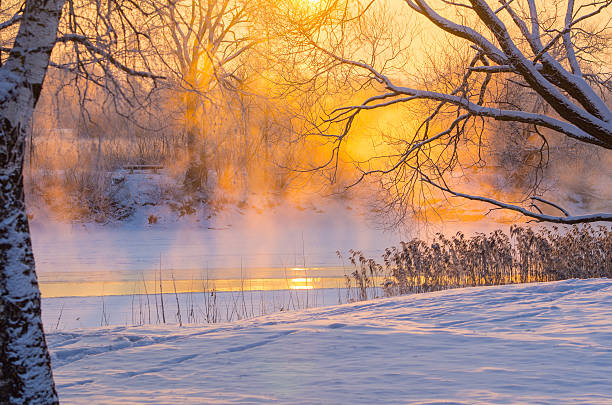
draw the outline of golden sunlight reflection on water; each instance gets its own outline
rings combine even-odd
[[[314,287],[314,283],[320,284],[320,278],[315,279],[313,278],[303,277],[300,277],[296,278],[292,278],[290,281],[290,289],[297,290],[304,290],[313,289]]]
[[[41,294],[45,298],[99,296],[145,294],[171,293],[208,292],[212,291],[223,292],[282,290],[307,290],[323,288],[346,288],[346,279],[344,274],[338,274],[338,270],[330,269],[326,273],[322,267],[317,270],[300,268],[287,273],[285,277],[258,277],[223,279],[211,279],[195,278],[185,279],[184,277],[172,279],[171,275],[163,274],[161,284],[158,278],[150,277],[140,279],[118,280],[90,280],[78,278],[71,280],[67,277],[63,280],[44,279],[40,281]],[[316,277],[309,276],[311,271],[317,273]],[[374,280],[380,286],[382,278]]]

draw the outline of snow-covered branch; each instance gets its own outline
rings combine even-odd
[[[568,225],[573,224],[599,222],[612,222],[612,214],[608,213],[600,213],[584,215],[570,215],[558,216],[546,215],[539,211],[535,212],[514,204],[505,203],[492,198],[470,194],[463,193],[455,191],[446,186],[440,185],[424,176],[421,180],[441,190],[456,197],[464,198],[470,200],[484,202],[495,206],[499,208],[516,212],[540,222],[544,222],[564,224]],[[554,206],[562,211],[562,209],[556,205]],[[552,205],[551,203],[546,201],[546,204]],[[538,199],[538,201],[544,202],[544,200]]]
[[[461,159],[460,140],[476,146],[479,161],[476,166],[481,164],[482,133],[492,126],[518,127],[527,140],[531,134],[542,142],[541,147],[534,148],[537,177],[543,175],[547,160],[549,144],[548,137],[555,132],[580,143],[595,145],[607,151],[612,149],[612,113],[604,98],[612,86],[604,74],[587,73],[595,70],[581,65],[589,63],[589,59],[578,56],[582,52],[593,52],[574,42],[583,38],[600,38],[600,32],[589,32],[584,22],[600,13],[612,4],[612,0],[602,0],[576,5],[576,0],[567,0],[559,15],[554,15],[535,0],[526,0],[527,10],[522,10],[515,0],[499,0],[500,7],[494,9],[488,0],[443,1],[445,7],[439,7],[429,0],[404,0],[408,7],[446,33],[459,39],[469,52],[476,52],[471,59],[462,60],[460,68],[445,76],[442,72],[434,72],[433,78],[423,75],[423,80],[409,80],[411,72],[404,75],[388,67],[388,62],[379,57],[366,61],[363,54],[349,55],[342,43],[334,46],[322,45],[312,34],[307,40],[311,47],[334,61],[327,66],[350,66],[370,86],[378,92],[359,103],[334,108],[322,122],[330,129],[335,122],[341,128],[334,136],[339,145],[349,134],[356,118],[362,111],[374,111],[402,104],[412,104],[417,111],[424,107],[428,109],[427,118],[419,118],[421,125],[395,142],[393,146],[405,143],[404,149],[391,156],[380,156],[357,163],[361,171],[357,183],[369,175],[378,175],[388,179],[390,189],[414,196],[415,173],[432,172],[434,180],[444,182],[445,175],[452,172]],[[464,195],[473,199],[489,202],[501,208],[511,209],[538,220],[562,223],[592,222],[611,218],[607,213],[582,216],[571,215],[561,206],[538,197],[536,190],[540,180],[536,180],[527,195],[533,195],[532,210],[480,196]],[[536,204],[549,206],[563,213],[563,217],[544,215]],[[385,162],[382,168],[370,168],[373,159]],[[525,100],[512,94],[517,89],[525,95]],[[509,29],[505,24],[509,21],[517,27]],[[455,196],[464,196],[449,189]],[[404,202],[404,195],[395,198]],[[500,137],[513,135],[500,133]]]

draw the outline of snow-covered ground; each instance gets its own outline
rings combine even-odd
[[[197,326],[114,327],[49,333],[48,337],[60,399],[65,403],[109,404],[154,403],[162,404],[215,403],[248,404],[259,403],[322,404],[475,403],[612,404],[612,280],[598,279],[511,286],[461,289],[274,314],[249,320],[219,325]]]

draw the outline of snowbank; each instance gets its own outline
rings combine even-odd
[[[223,325],[176,327],[103,328],[48,334],[60,397],[63,403],[233,403],[349,404],[396,403],[492,403],[599,404],[612,403],[612,280],[598,279],[497,287],[460,289],[277,314]]]

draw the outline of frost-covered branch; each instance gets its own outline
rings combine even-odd
[[[463,198],[470,200],[484,202],[495,206],[499,208],[512,211],[517,212],[527,217],[532,218],[539,222],[544,222],[564,224],[568,225],[573,224],[599,222],[612,222],[612,214],[608,213],[600,213],[584,215],[573,215],[555,216],[543,214],[541,211],[535,212],[514,204],[505,203],[492,198],[470,194],[463,193],[455,191],[446,186],[438,184],[426,177],[422,177],[422,181],[435,187],[436,188],[453,196]],[[561,208],[555,205],[556,208],[561,209]],[[544,201],[538,198],[538,201]],[[552,205],[550,202],[545,203]]]
[[[534,196],[530,198],[532,199],[553,207],[560,211],[567,217],[571,216],[569,212],[565,209],[559,205],[544,199],[538,196]]]
[[[371,157],[363,162],[355,162],[360,171],[357,183],[372,174],[385,179],[387,189],[399,205],[414,200],[422,173],[431,172],[433,181],[441,181],[458,166],[463,169],[462,145],[472,145],[476,161],[471,168],[487,166],[482,157],[483,137],[492,128],[516,128],[524,142],[541,142],[541,146],[533,148],[534,161],[525,164],[534,165],[537,172],[527,194],[532,195],[533,211],[496,201],[499,208],[508,208],[539,219],[562,223],[591,222],[608,218],[607,213],[590,216],[572,216],[560,206],[537,197],[537,191],[549,158],[549,137],[558,134],[574,142],[593,145],[608,153],[612,148],[612,113],[606,100],[611,90],[610,79],[600,68],[595,69],[588,58],[579,56],[591,52],[606,52],[592,45],[589,50],[578,41],[600,41],[604,39],[602,28],[593,29],[584,23],[612,5],[612,0],[602,0],[580,3],[576,0],[567,0],[558,15],[535,0],[525,0],[525,10],[515,0],[497,0],[500,6],[496,8],[488,0],[444,1],[442,7],[430,0],[404,0],[410,9],[457,41],[452,43],[461,62],[450,61],[456,70],[445,72],[427,72],[420,81],[411,79],[413,73],[389,69],[395,56],[383,59],[384,51],[369,60],[360,51],[348,52],[348,41],[341,40],[332,47],[312,30],[303,30],[311,48],[332,61],[326,67],[345,66],[364,82],[354,88],[373,88],[376,94],[368,94],[361,102],[334,108],[322,121],[320,132],[335,140],[338,148],[351,133],[359,114],[406,105],[413,111],[421,111],[425,117],[411,116],[410,121],[417,118],[420,124],[393,141],[394,153]],[[548,205],[562,212],[567,218],[561,219],[540,213],[535,203]],[[383,37],[373,37],[367,39],[378,44]],[[371,167],[373,161],[380,162],[382,167]],[[501,138],[513,136],[502,132],[497,135]],[[461,46],[465,46],[466,52],[461,53]]]
[[[108,51],[95,45],[85,36],[76,34],[66,34],[57,38],[57,43],[62,43],[73,42],[84,46],[91,54],[96,56],[96,60],[110,63],[118,69],[131,76],[136,76],[151,79],[163,79],[166,77],[147,71],[142,71],[131,68],[122,63],[113,55]]]

